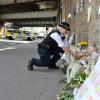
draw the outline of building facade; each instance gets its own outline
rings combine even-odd
[[[76,42],[83,41],[88,41],[90,45],[91,44],[95,44],[93,43],[97,44],[97,45],[100,49],[100,27],[99,29],[100,23],[100,0],[61,0],[60,5],[61,12],[60,13],[60,19],[68,22],[72,25],[71,26],[72,31],[74,31],[76,35]]]

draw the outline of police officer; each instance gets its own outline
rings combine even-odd
[[[28,67],[27,65],[28,70],[32,71],[33,70],[33,66],[36,65],[38,67],[47,67],[51,69],[59,69],[58,65],[57,67],[56,64],[56,63],[61,57],[59,53],[70,52],[69,44],[68,43],[68,39],[65,37],[69,35],[67,34],[70,34],[70,24],[66,22],[61,22],[61,24],[59,24],[59,26],[57,30],[51,32],[46,36],[42,42],[38,44],[38,53],[40,57],[40,59],[34,58],[32,58],[32,59],[28,61]]]

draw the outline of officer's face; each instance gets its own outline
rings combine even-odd
[[[60,31],[63,35],[67,35],[69,32],[69,30],[64,29],[66,28],[60,27]]]

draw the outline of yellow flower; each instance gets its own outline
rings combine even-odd
[[[86,45],[84,46],[88,45],[88,42],[86,41],[80,41],[79,44],[82,45]]]

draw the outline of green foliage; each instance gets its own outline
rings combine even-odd
[[[57,95],[57,100],[74,100],[73,97],[74,95],[69,91],[62,91],[59,95],[58,97]]]
[[[63,88],[64,90],[72,88],[77,88],[84,82],[87,77],[88,76],[84,73],[80,73],[82,72],[78,73],[77,73],[74,78],[69,82],[71,83],[67,83],[67,80],[65,83]]]
[[[74,97],[73,92],[74,88],[78,88],[85,80],[87,77],[88,76],[84,73],[80,73],[82,72],[78,73],[77,73],[73,79],[72,79],[70,83],[67,83],[67,80],[64,84],[64,86],[61,92],[57,97],[57,100],[74,100]],[[66,90],[67,90],[67,91],[66,92]]]

